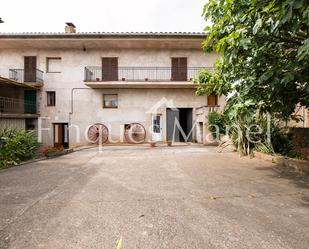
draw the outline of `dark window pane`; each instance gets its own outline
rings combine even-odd
[[[47,106],[55,106],[56,99],[55,92],[53,91],[49,91],[51,92],[47,92]]]

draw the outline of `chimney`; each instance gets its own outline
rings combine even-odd
[[[65,33],[76,33],[76,27],[73,23],[67,22],[65,28]]]

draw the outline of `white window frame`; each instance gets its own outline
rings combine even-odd
[[[62,65],[61,62],[62,64],[62,58],[60,57],[47,57],[46,60],[46,72],[49,73],[61,73],[61,69],[58,71],[59,70],[55,71],[51,71],[50,66],[50,61],[53,60],[59,61],[60,65],[60,69]]]

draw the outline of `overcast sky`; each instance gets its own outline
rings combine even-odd
[[[128,32],[133,31],[196,31],[202,31],[206,23],[201,16],[203,6],[206,0],[48,0],[1,0],[0,7],[0,16],[5,23],[0,24],[0,32],[24,32],[28,31],[37,32],[64,32],[64,22],[73,22],[77,27],[77,32],[98,31],[124,31]]]

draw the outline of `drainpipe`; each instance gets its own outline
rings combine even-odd
[[[74,91],[77,90],[94,90],[91,88],[87,88],[83,87],[85,88],[72,88],[71,91],[71,109],[69,113],[69,127],[71,124],[71,118],[74,112]]]

